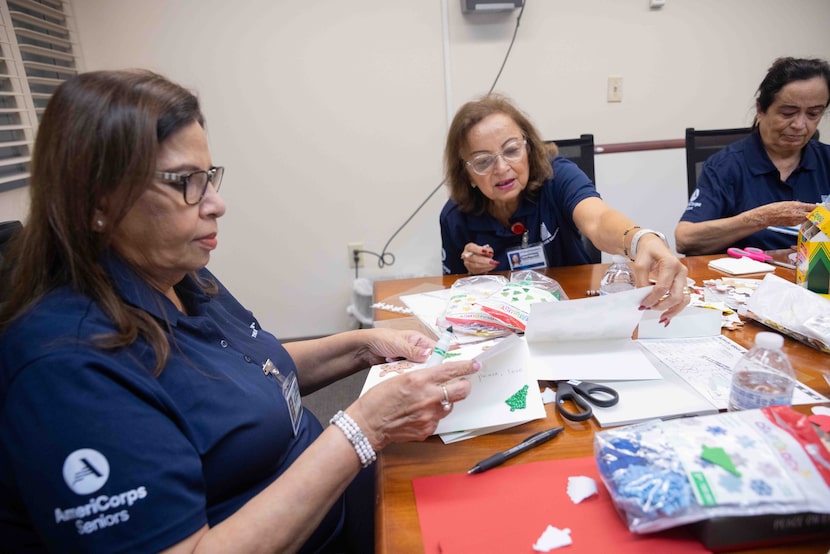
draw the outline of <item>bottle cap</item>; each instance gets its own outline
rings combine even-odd
[[[784,340],[782,336],[776,333],[768,332],[758,332],[755,337],[755,345],[764,348],[772,350],[779,350],[783,345]]]

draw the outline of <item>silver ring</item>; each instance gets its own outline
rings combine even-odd
[[[467,251],[469,252],[466,252],[462,253],[462,260],[466,260],[470,258],[473,254],[474,253]]]
[[[446,386],[442,385],[441,386],[443,393],[443,399],[441,400],[441,404],[444,410],[448,411],[452,408],[452,404],[449,400],[448,393]]]

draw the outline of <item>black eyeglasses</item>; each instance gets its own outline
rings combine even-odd
[[[218,167],[214,166],[207,170],[202,170],[186,173],[157,172],[157,177],[166,184],[181,187],[185,203],[189,205],[196,205],[200,203],[206,192],[208,184],[212,183],[215,191],[219,192],[224,172],[224,167]]]

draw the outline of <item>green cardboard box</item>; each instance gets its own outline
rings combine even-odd
[[[807,220],[800,226],[797,246],[796,275],[796,283],[810,290],[830,299],[830,209],[824,205],[819,205],[807,216]]]

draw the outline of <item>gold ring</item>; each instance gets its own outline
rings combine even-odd
[[[443,393],[443,399],[441,400],[441,404],[444,410],[448,411],[452,408],[452,404],[449,400],[448,393],[446,386],[442,385],[441,386]]]

